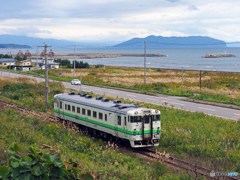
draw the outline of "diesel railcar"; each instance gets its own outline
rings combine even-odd
[[[92,96],[83,94],[78,95],[70,92],[71,93],[67,93],[59,94],[54,96],[54,107],[55,117],[59,119],[71,121],[77,124],[82,128],[89,131],[95,135],[99,135],[111,141],[116,140],[126,141],[124,142],[130,143],[131,147],[135,148],[146,147],[158,146],[161,132],[160,114],[159,110],[141,107],[136,104],[125,104],[118,100],[110,101],[101,97],[92,98]]]

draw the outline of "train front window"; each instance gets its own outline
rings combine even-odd
[[[130,122],[133,123],[141,122],[141,116],[130,116]]]
[[[160,121],[160,115],[153,115],[153,121]]]

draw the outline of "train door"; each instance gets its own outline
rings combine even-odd
[[[151,139],[152,139],[153,132],[152,129],[153,131],[152,126],[152,116],[150,115],[145,115],[144,117],[143,115],[142,122],[142,130],[143,138],[144,140]]]
[[[114,121],[115,135],[117,138],[118,136],[118,129],[117,131],[118,127],[118,115],[119,114],[115,113]]]
[[[127,120],[125,115],[124,117],[124,127],[123,125],[124,129],[124,136],[127,137]]]

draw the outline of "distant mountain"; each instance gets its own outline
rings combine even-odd
[[[11,44],[0,44],[0,48],[10,48],[14,49],[15,48],[19,48],[23,49],[28,48],[28,49],[32,47],[31,46],[25,45]]]
[[[119,44],[115,45],[115,47],[124,48],[143,48],[144,46],[143,40],[144,41],[146,41],[146,47],[149,48],[223,48],[227,47],[225,42],[223,41],[212,38],[205,36],[199,36],[179,37],[174,37],[176,36],[171,37],[167,37],[157,36],[152,35],[145,38],[134,38],[132,39]]]
[[[115,43],[110,41],[102,42],[78,42],[63,40],[50,39],[36,38],[24,36],[10,35],[6,34],[4,35],[0,35],[0,40],[1,44],[18,44],[32,46],[30,47],[35,48],[38,44],[38,46],[42,46],[44,45],[43,43],[47,44],[48,46],[59,47],[66,47],[73,48],[73,45],[77,45],[79,49],[79,45],[81,47],[102,47],[111,45],[111,46],[115,44],[116,42]]]
[[[227,41],[227,46],[230,47],[240,47],[240,42],[234,42],[228,43]]]

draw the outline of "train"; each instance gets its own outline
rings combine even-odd
[[[95,136],[99,136],[109,141],[113,142],[120,141],[134,148],[141,148],[148,147],[159,146],[160,137],[161,131],[161,121],[160,119],[161,115],[160,110],[141,107],[136,104],[127,104],[123,103],[119,100],[109,101],[111,100],[101,97],[97,97],[95,98],[90,95],[82,94],[76,94],[72,92],[66,93],[58,94],[54,96],[54,108],[55,118],[59,120],[65,120],[73,122],[82,129],[87,131],[91,133]]]

